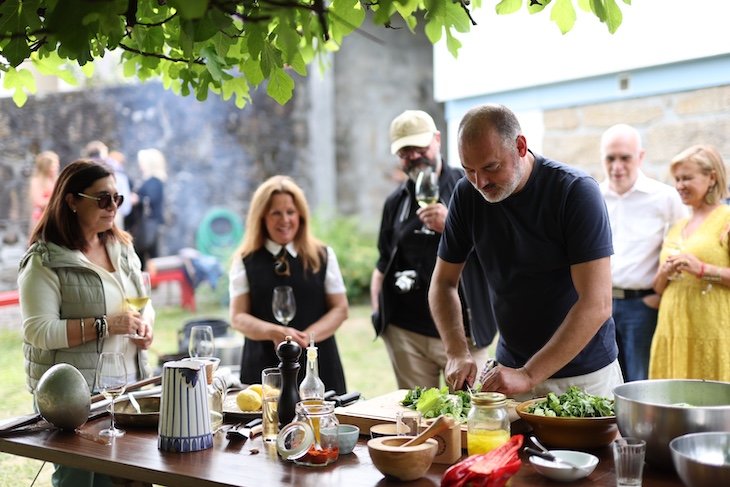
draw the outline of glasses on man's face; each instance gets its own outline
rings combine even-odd
[[[285,248],[282,248],[282,250],[274,259],[274,271],[277,276],[290,276],[290,270],[289,263],[287,257]]]
[[[110,209],[113,202],[116,207],[121,206],[124,200],[124,196],[118,193],[112,196],[112,195],[108,193],[104,193],[97,197],[89,195],[79,192],[77,195],[87,199],[89,199],[97,201],[97,204],[100,209]]]
[[[414,153],[419,157],[423,157],[429,149],[431,145],[424,147],[420,147],[410,146],[404,147],[397,151],[396,155],[401,159],[411,159]]]

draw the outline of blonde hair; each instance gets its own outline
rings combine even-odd
[[[265,224],[265,218],[270,208],[273,197],[278,194],[286,194],[290,195],[299,214],[299,227],[293,243],[298,255],[301,259],[305,270],[311,268],[314,273],[318,272],[321,266],[323,258],[321,250],[323,244],[311,234],[310,221],[310,211],[303,191],[289,176],[277,175],[271,177],[262,183],[253,194],[248,213],[246,224],[246,231],[242,242],[234,255],[245,258],[264,246],[266,240],[269,236]]]
[[[138,151],[137,156],[138,164],[145,178],[152,177],[156,177],[162,181],[167,180],[166,165],[166,161],[162,152],[157,149],[151,148]]]
[[[50,177],[50,171],[53,165],[60,163],[59,156],[53,151],[48,150],[40,153],[35,157],[35,162],[33,172],[33,176],[41,176],[46,178]]]
[[[714,173],[715,177],[715,184],[709,188],[704,198],[705,202],[709,205],[713,205],[719,202],[726,197],[728,190],[725,164],[721,155],[713,146],[697,144],[688,148],[676,155],[670,162],[670,170],[673,175],[677,166],[682,163],[691,162],[697,164],[703,174],[710,175]]]

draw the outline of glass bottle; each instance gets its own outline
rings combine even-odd
[[[304,400],[296,404],[296,419],[282,429],[277,439],[277,450],[284,460],[293,460],[295,464],[316,467],[328,465],[336,461],[339,457],[338,434],[338,427],[339,423],[334,412],[335,405],[334,401],[312,400]]]
[[[307,355],[306,373],[304,378],[299,387],[299,392],[301,400],[314,399],[324,400],[325,385],[319,377],[318,368],[318,349],[314,343],[314,334],[310,336],[310,345],[307,349],[306,357]]]
[[[496,392],[475,393],[471,399],[472,405],[467,418],[467,447],[469,455],[482,454],[492,450],[507,442],[510,437],[510,423],[507,408],[506,395]]]

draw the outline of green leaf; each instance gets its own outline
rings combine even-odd
[[[282,105],[291,99],[295,85],[294,81],[284,69],[276,68],[272,72],[267,85],[267,94]]]
[[[17,107],[21,107],[24,105],[28,97],[27,93],[35,93],[37,90],[35,79],[30,71],[27,69],[16,70],[15,68],[9,68],[5,73],[3,81],[3,87],[8,90],[13,90],[12,98]]]
[[[236,77],[223,84],[222,94],[223,100],[228,100],[231,96],[235,94],[235,103],[238,108],[243,108],[250,99],[249,86],[245,78],[241,77]]]
[[[177,10],[184,19],[197,19],[203,17],[203,16],[208,8],[208,0],[168,0],[169,5]]]
[[[78,81],[73,71],[70,70],[70,66],[54,52],[41,58],[37,54],[31,57],[33,64],[38,72],[43,75],[56,77],[71,85],[77,85]],[[92,66],[94,65],[88,62],[87,66]]]
[[[520,10],[522,4],[522,0],[501,0],[495,7],[496,13],[500,15],[505,15],[514,13]]]
[[[605,21],[607,25],[608,29],[611,34],[614,34],[622,22],[622,13],[620,9],[614,0],[605,0],[606,12],[606,17]]]
[[[572,29],[576,20],[576,14],[571,0],[555,0],[554,5],[551,11],[550,17],[558,26],[562,34],[565,34]]]
[[[333,40],[340,45],[345,37],[361,26],[366,17],[366,13],[358,0],[334,0],[329,7],[329,12],[330,28]]]

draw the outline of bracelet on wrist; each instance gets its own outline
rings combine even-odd
[[[102,315],[103,316],[95,318],[95,327],[98,341],[109,336],[108,324],[106,316]]]
[[[81,343],[82,345],[86,343],[85,332],[85,326],[84,319],[82,318],[80,318],[80,325],[81,339]]]
[[[699,279],[703,279],[705,272],[706,267],[704,262],[702,262],[700,268],[700,270],[697,276]]]
[[[721,281],[722,278],[719,274],[719,270],[720,269],[716,268],[715,274],[709,273],[701,273],[703,274],[701,278],[702,279],[707,281],[716,282]],[[708,265],[708,269],[709,271],[709,267]]]

